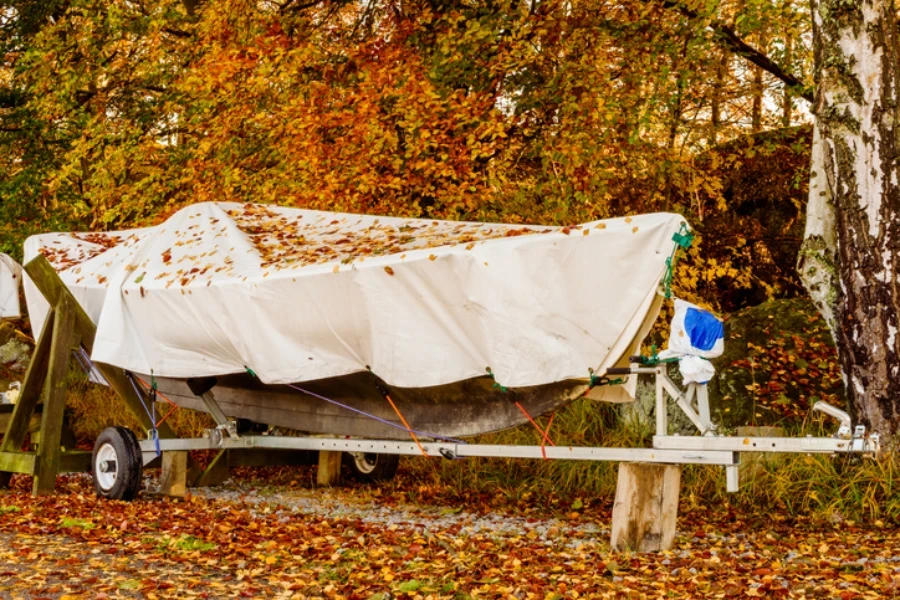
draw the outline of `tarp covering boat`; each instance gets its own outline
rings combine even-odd
[[[357,387],[369,370],[387,385],[407,390],[428,388],[462,400],[469,381],[485,379],[487,371],[503,389],[532,390],[536,415],[585,390],[592,373],[601,374],[636,351],[659,308],[658,289],[684,218],[673,214],[654,214],[592,222],[572,227],[545,227],[376,217],[237,203],[201,203],[183,209],[158,226],[112,233],[55,233],[30,237],[25,244],[26,262],[40,253],[47,257],[98,328],[92,359],[165,380],[231,375],[240,388],[252,387],[246,373],[252,369],[256,383],[274,388],[292,383],[337,381]],[[36,335],[49,308],[37,290],[26,280],[26,299]],[[412,395],[432,406],[443,396]],[[453,430],[460,434],[480,432],[483,428],[467,426]],[[557,390],[540,400],[542,385]],[[275,417],[249,412],[270,424]],[[339,434],[333,423],[321,428]],[[473,413],[459,422],[478,420]]]
[[[19,288],[19,282],[21,279],[21,267],[12,258],[5,254],[0,253],[0,318],[20,318]]]

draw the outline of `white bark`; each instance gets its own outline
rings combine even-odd
[[[818,122],[814,127],[814,132],[811,156],[811,169],[804,241],[799,254],[798,271],[806,289],[830,328],[832,335],[836,340],[835,321],[835,307],[838,286],[836,266],[837,254],[837,240],[833,202],[831,187],[825,165],[826,150]]]
[[[837,343],[851,407],[862,422],[900,442],[900,337],[897,333],[900,316],[900,288],[897,280],[900,273],[900,145],[895,124],[900,124],[900,95],[898,91],[900,64],[897,17],[892,0],[811,0],[817,85],[815,106],[816,124],[806,238],[800,260],[801,277],[832,328]]]

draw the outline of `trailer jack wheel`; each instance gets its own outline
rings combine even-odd
[[[135,435],[132,431],[123,427],[110,427],[101,432],[95,443],[92,458],[92,474],[97,497],[120,500],[132,500],[139,492],[142,482],[143,467],[141,450]]]
[[[343,461],[349,468],[352,477],[361,482],[370,483],[391,480],[395,475],[399,465],[399,456],[391,454],[382,454],[358,452],[344,452]]]

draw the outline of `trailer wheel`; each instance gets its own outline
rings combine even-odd
[[[121,500],[133,500],[139,491],[142,483],[143,464],[141,451],[135,433],[124,427],[110,427],[101,432],[95,443],[92,458],[92,472],[95,489],[98,497]]]
[[[399,465],[399,456],[391,454],[381,454],[357,452],[344,452],[343,461],[349,468],[351,476],[359,481],[369,483],[390,480],[395,476]]]

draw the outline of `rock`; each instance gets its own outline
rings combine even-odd
[[[824,400],[843,408],[846,403],[835,346],[827,326],[810,300],[799,298],[771,301],[732,314],[725,321],[725,354],[713,361],[717,371],[708,388],[713,421],[730,429],[744,425],[779,425],[805,416],[815,401]]]
[[[32,351],[32,347],[21,339],[22,337],[10,323],[2,323],[0,326],[0,379],[24,373],[28,365]]]

